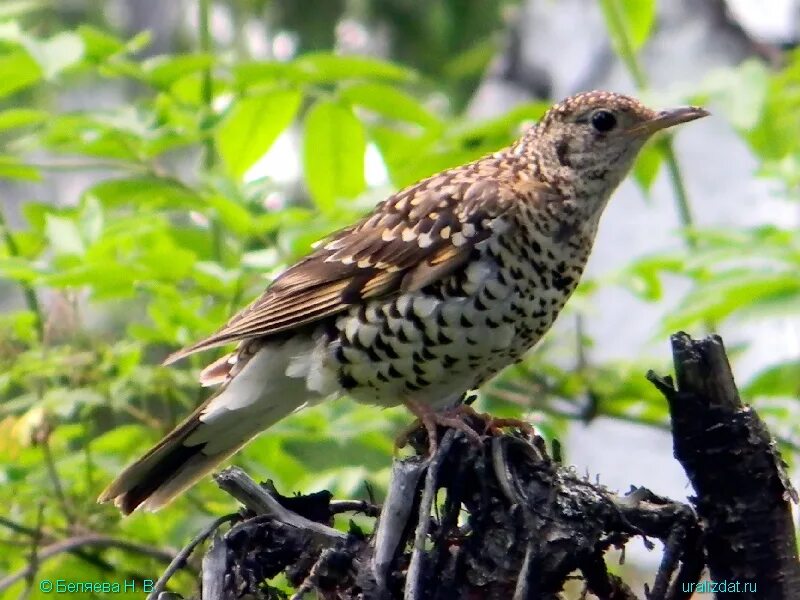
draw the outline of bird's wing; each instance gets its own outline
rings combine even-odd
[[[452,273],[467,261],[475,245],[490,236],[496,219],[514,210],[518,203],[526,201],[538,202],[554,196],[552,190],[543,184],[527,179],[501,183],[495,177],[482,177],[474,172],[450,171],[430,178],[399,192],[377,206],[371,214],[355,225],[337,232],[315,251],[285,271],[250,305],[231,318],[227,324],[211,336],[173,354],[164,362],[168,364],[195,352],[243,339],[273,335],[306,325],[342,311],[364,300],[419,289]]]

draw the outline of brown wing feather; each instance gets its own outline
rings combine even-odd
[[[237,314],[221,329],[209,337],[171,355],[164,363],[169,364],[191,353],[247,338],[273,335],[306,325],[335,314],[365,299],[420,289],[452,273],[467,261],[475,245],[491,234],[491,220],[512,210],[521,202],[530,202],[553,196],[552,190],[517,173],[518,179],[502,184],[497,176],[498,162],[479,162],[434,176],[400,192],[378,205],[374,211],[360,222],[335,234],[323,245],[279,276],[258,299]]]

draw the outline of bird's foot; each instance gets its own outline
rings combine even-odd
[[[490,435],[500,435],[502,428],[515,428],[519,429],[529,436],[533,437],[536,433],[535,428],[529,423],[521,419],[511,418],[498,418],[494,417],[488,413],[480,413],[474,409],[471,405],[462,404],[450,410],[457,410],[484,423],[484,433]]]
[[[419,428],[420,423],[424,426],[428,436],[429,444],[429,456],[433,456],[438,448],[438,437],[437,426],[448,427],[464,433],[468,439],[477,445],[481,445],[484,438],[465,420],[465,416],[473,416],[477,414],[471,407],[466,411],[462,411],[463,405],[444,411],[438,412],[428,405],[410,400],[405,400],[404,405],[418,418],[415,422],[400,434],[395,441],[395,448],[402,448],[408,443],[411,433]]]
[[[531,424],[521,419],[509,418],[496,418],[487,413],[479,413],[471,405],[463,404],[438,412],[428,405],[409,400],[405,400],[404,404],[418,419],[395,439],[395,447],[399,449],[403,447],[408,443],[410,435],[419,428],[420,424],[424,426],[428,436],[429,444],[429,455],[433,456],[438,448],[438,435],[437,426],[449,427],[464,433],[467,438],[476,445],[481,446],[487,437],[501,434],[503,428],[515,428],[519,429],[532,438],[535,434],[535,429]],[[477,430],[474,425],[476,421],[483,426]]]

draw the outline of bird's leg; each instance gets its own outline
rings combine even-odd
[[[407,399],[403,403],[419,420],[397,438],[395,444],[398,448],[402,447],[407,443],[409,434],[418,427],[418,423],[422,424],[427,431],[429,442],[429,455],[433,457],[438,447],[437,425],[452,428],[462,432],[472,441],[478,445],[482,445],[482,438],[463,418],[458,411],[447,411],[443,413],[439,413],[426,404]]]

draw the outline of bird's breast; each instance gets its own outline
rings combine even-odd
[[[472,260],[453,275],[415,292],[365,302],[337,318],[330,334],[327,368],[333,370],[342,389],[357,400],[382,405],[395,405],[408,397],[433,404],[451,401],[462,393],[479,385],[519,358],[540,339],[550,327],[578,282],[585,259],[579,250],[566,250],[564,245],[536,232],[526,232],[521,235],[496,235],[479,244]]]

